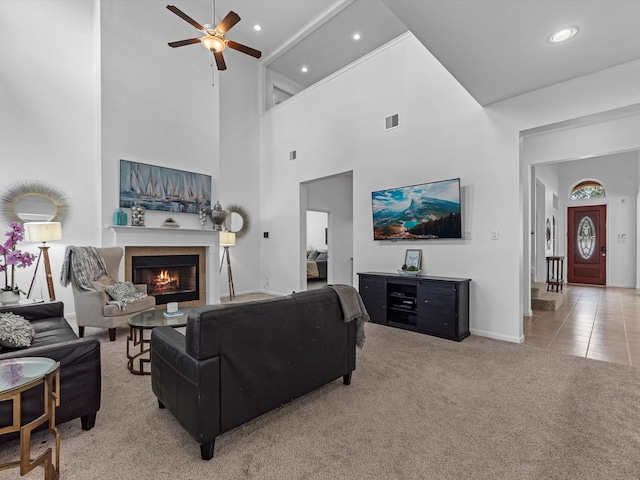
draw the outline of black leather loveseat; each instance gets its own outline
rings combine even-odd
[[[60,362],[60,406],[56,408],[56,425],[80,417],[82,430],[89,430],[94,426],[97,412],[100,408],[101,394],[101,376],[100,343],[97,338],[78,338],[64,317],[64,307],[62,301],[24,306],[1,306],[0,312],[12,312],[30,321],[34,328],[35,334],[30,347],[18,349],[3,348],[0,352],[0,360],[19,357],[47,357]],[[35,389],[23,395],[22,406],[23,418],[29,421],[42,414],[42,392]],[[11,402],[1,402],[0,407],[0,419],[11,419]],[[17,434],[0,435],[0,443],[16,438]]]
[[[214,305],[197,308],[190,312],[184,336],[170,327],[154,328],[151,338],[151,364],[152,388],[161,408],[166,407],[200,445],[202,459],[209,460],[213,455],[215,437],[340,377],[348,386],[356,361],[356,321],[345,322],[338,295],[332,289],[324,288],[273,299],[239,304]]]

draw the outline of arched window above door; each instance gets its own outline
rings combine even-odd
[[[605,198],[605,189],[603,185],[599,182],[595,180],[586,180],[575,185],[571,191],[570,196],[570,200],[575,200],[597,198]]]

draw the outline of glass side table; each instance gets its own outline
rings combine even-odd
[[[55,408],[60,405],[60,363],[48,358],[40,357],[25,357],[0,360],[0,402],[12,401],[13,418],[12,424],[0,428],[0,434],[20,432],[20,460],[0,465],[0,471],[12,468],[19,467],[21,476],[25,475],[39,465],[44,465],[44,480],[59,480],[60,446],[60,436],[55,424]],[[44,384],[43,414],[25,425],[21,425],[21,407],[22,393]],[[32,461],[31,458],[31,435],[34,430],[47,422],[49,431],[55,435],[56,451],[55,462],[53,461],[52,448],[49,448]]]

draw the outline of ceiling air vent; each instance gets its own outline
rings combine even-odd
[[[293,150],[289,152],[289,161],[296,160],[297,156],[297,151],[295,150]]]
[[[385,118],[385,130],[387,130],[398,127],[399,123],[399,116],[400,115],[396,114]]]

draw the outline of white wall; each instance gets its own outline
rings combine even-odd
[[[241,238],[237,238],[236,245],[230,249],[232,261],[234,287],[236,294],[260,291],[262,287],[259,274],[260,242],[262,235],[260,227],[260,167],[259,120],[261,91],[259,63],[253,58],[236,51],[231,50],[224,53],[228,69],[219,75],[221,120],[220,125],[220,201],[223,207],[233,204],[239,205],[247,211],[249,218],[249,228]],[[223,269],[220,287],[221,294],[228,295],[228,286],[225,269]]]
[[[94,102],[93,25],[96,3],[91,1],[36,1],[8,0],[2,2],[0,28],[0,63],[2,67],[0,94],[0,156],[3,168],[0,178],[0,191],[20,181],[38,181],[60,188],[71,200],[70,218],[63,226],[63,240],[50,243],[50,255],[56,298],[63,301],[67,312],[73,312],[72,290],[61,287],[59,280],[65,246],[69,244],[95,244],[98,238],[97,231],[100,212],[99,163],[94,153]],[[26,292],[34,272],[33,267],[17,270],[18,286]],[[46,283],[42,274],[34,290],[34,296],[48,299]],[[21,243],[19,247],[38,254],[37,244]],[[33,41],[33,37],[46,38],[46,49],[42,49],[42,42]],[[0,229],[2,236],[7,230],[8,224],[1,224]]]
[[[212,204],[220,194],[219,173],[220,146],[219,131],[219,87],[211,85],[211,54],[197,45],[174,49],[167,46],[167,38],[180,37],[184,22],[156,1],[123,2],[112,0],[101,0],[101,116],[102,208],[102,226],[111,224],[111,217],[118,204],[120,159],[180,169],[212,176]],[[172,217],[184,228],[199,228],[199,215],[150,211],[146,215],[146,226],[161,226],[166,218]],[[114,240],[111,230],[102,228],[103,244],[112,244]],[[143,42],[140,35],[140,24],[155,26],[145,33]],[[196,13],[195,2],[187,2],[181,9]]]
[[[269,277],[271,290],[286,293],[300,288],[298,184],[348,170],[353,170],[353,237],[354,273],[375,270],[392,272],[401,265],[407,248],[418,248],[423,250],[423,264],[427,274],[471,278],[471,328],[474,333],[515,341],[521,338],[521,314],[518,307],[518,257],[522,238],[519,225],[514,221],[518,216],[518,138],[504,139],[501,124],[488,115],[413,36],[405,35],[366,58],[271,110],[262,117],[262,220],[271,237],[262,244],[263,276]],[[405,242],[375,242],[372,235],[371,192],[379,189],[454,177],[461,177],[464,231],[471,233],[473,239]],[[400,128],[384,132],[384,118],[395,113],[400,114]],[[298,161],[288,162],[288,152],[294,149],[298,151]],[[499,240],[490,241],[490,230],[499,230]]]
[[[196,46],[172,50],[165,43],[179,38],[183,22],[157,1],[124,2],[115,0],[89,1],[10,1],[2,1],[2,16],[12,21],[1,23],[0,40],[11,48],[0,48],[3,84],[0,90],[0,157],[16,164],[15,169],[3,169],[0,188],[20,180],[39,180],[57,186],[70,197],[71,217],[63,226],[63,240],[51,244],[50,254],[57,299],[64,301],[67,314],[73,314],[73,297],[70,288],[62,288],[58,281],[65,245],[113,245],[113,233],[107,228],[118,205],[118,167],[120,158],[213,175],[213,196],[219,194],[219,114],[218,87],[211,87],[210,54]],[[36,42],[14,41],[25,36],[25,25],[33,32],[46,32],[47,51]],[[172,214],[183,227],[198,228],[198,215]],[[148,212],[147,226],[158,226],[168,217],[167,213]],[[183,8],[196,15],[207,11],[191,0],[185,0]],[[20,286],[26,290],[33,272],[30,267],[19,276]],[[37,245],[31,245],[31,251],[37,252]],[[177,38],[166,36],[173,31]]]
[[[312,249],[317,250],[327,250],[328,247],[325,238],[325,229],[328,229],[328,213],[320,211],[312,211],[308,210],[307,213],[306,244],[308,250]]]

